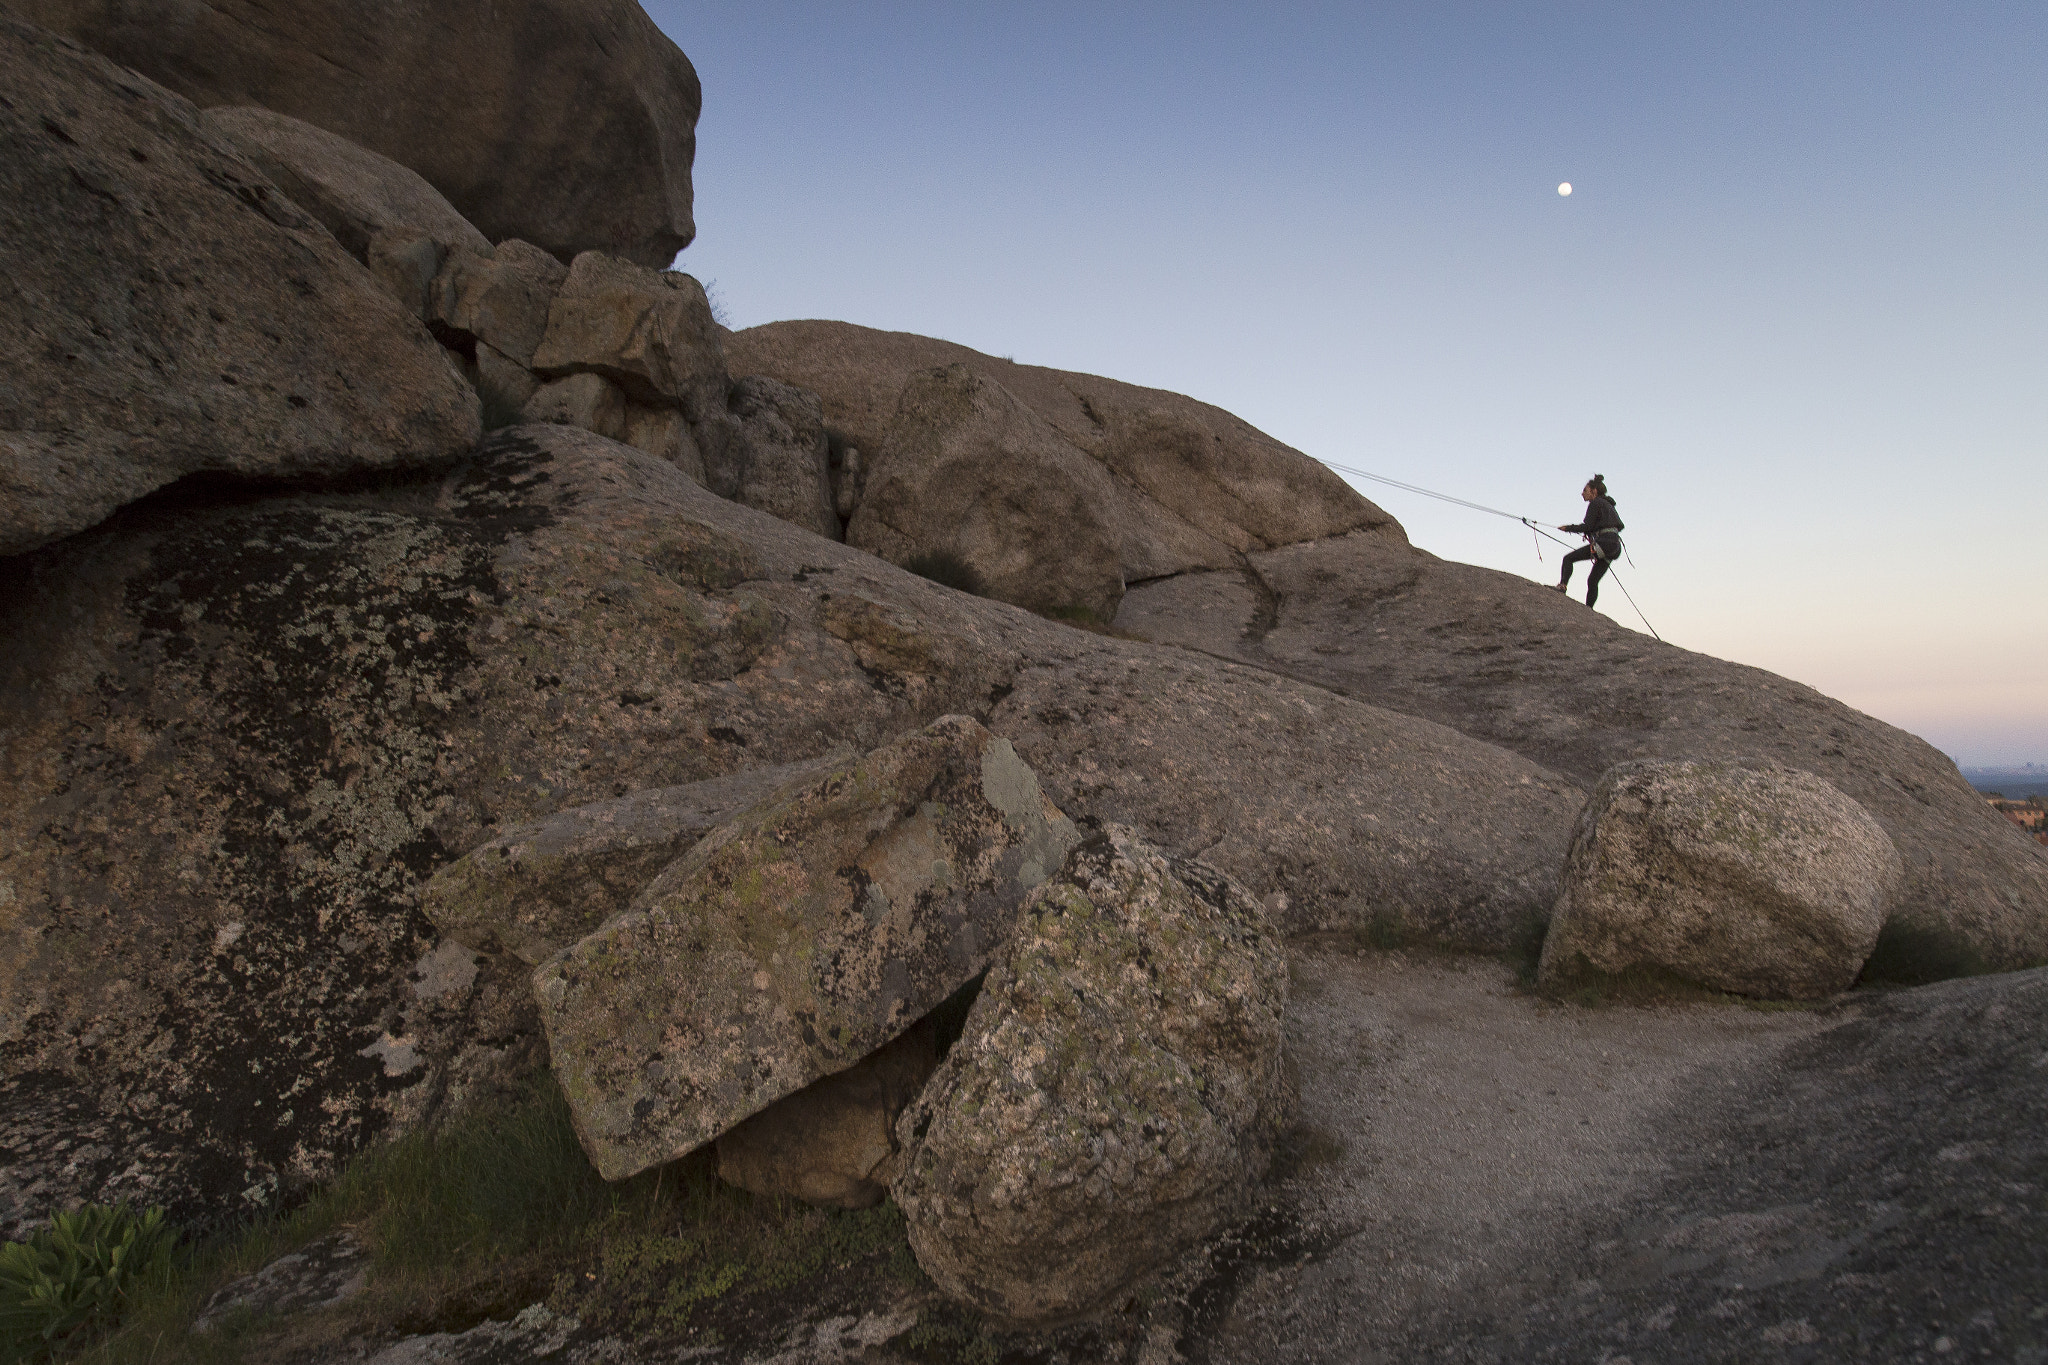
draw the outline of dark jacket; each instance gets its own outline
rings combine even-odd
[[[1616,510],[1613,500],[1605,495],[1597,495],[1588,503],[1586,517],[1583,522],[1562,527],[1565,531],[1581,533],[1591,540],[1597,538],[1601,541],[1603,549],[1607,548],[1606,542],[1623,529],[1624,525]]]

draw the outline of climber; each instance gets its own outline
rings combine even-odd
[[[1587,587],[1586,604],[1590,607],[1596,604],[1599,583],[1609,570],[1611,562],[1623,553],[1619,533],[1624,527],[1608,494],[1603,475],[1597,474],[1583,487],[1581,495],[1588,505],[1585,518],[1581,523],[1558,526],[1559,531],[1582,533],[1588,545],[1566,555],[1562,563],[1562,577],[1555,589],[1561,593],[1567,592],[1575,563],[1589,559],[1593,561]]]

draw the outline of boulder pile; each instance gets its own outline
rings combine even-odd
[[[997,1323],[1044,1325],[1098,1312],[1243,1210],[1287,1121],[1288,935],[1503,954],[1545,931],[1544,978],[1648,968],[1727,991],[1815,998],[1848,987],[1886,932],[2005,968],[2048,956],[2048,863],[1923,743],[1787,681],[1641,639],[1529,583],[1436,560],[1322,465],[1192,398],[991,358],[942,341],[819,321],[726,332],[697,280],[667,268],[688,238],[696,75],[632,0],[383,3],[0,0],[0,442],[0,1234],[84,1200],[136,1199],[197,1223],[272,1208],[373,1141],[437,1123],[553,1067],[594,1167],[613,1180],[710,1148],[725,1179],[759,1193],[857,1209],[893,1195],[931,1279]]]

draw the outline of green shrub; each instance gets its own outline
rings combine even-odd
[[[0,1244],[0,1360],[8,1364],[47,1359],[61,1346],[73,1345],[117,1324],[134,1289],[167,1273],[174,1239],[160,1208],[138,1214],[125,1203],[89,1206],[56,1215],[51,1225],[32,1234],[26,1241]]]
[[[978,571],[958,555],[947,551],[934,551],[915,556],[900,566],[911,572],[943,586],[976,596],[986,596],[985,583]]]

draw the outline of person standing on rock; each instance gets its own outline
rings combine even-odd
[[[1563,559],[1561,578],[1555,589],[1561,593],[1567,592],[1575,563],[1589,559],[1593,562],[1587,585],[1586,604],[1590,607],[1596,604],[1599,583],[1606,574],[1612,561],[1622,554],[1622,546],[1619,533],[1625,527],[1606,488],[1603,476],[1596,473],[1583,487],[1581,495],[1588,505],[1585,518],[1581,523],[1559,526],[1560,530],[1582,534],[1587,542],[1585,547],[1567,554]]]

